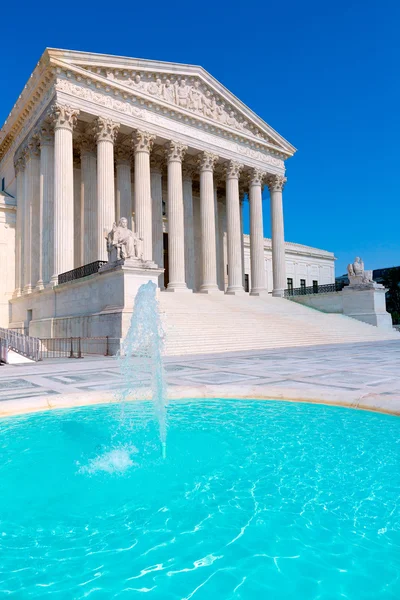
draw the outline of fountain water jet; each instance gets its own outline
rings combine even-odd
[[[166,458],[167,416],[167,396],[165,372],[163,362],[163,349],[164,333],[161,321],[158,303],[156,296],[157,285],[150,281],[140,286],[135,299],[133,312],[129,329],[122,343],[121,351],[119,355],[120,367],[124,382],[124,386],[120,394],[120,399],[123,403],[126,399],[139,398],[144,399],[151,398],[159,425],[159,431],[163,457]]]

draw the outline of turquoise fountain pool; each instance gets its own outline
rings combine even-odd
[[[190,600],[268,599],[325,600],[351,599],[396,600],[400,597],[400,418],[340,408],[270,401],[210,400],[174,402],[169,406],[167,458],[162,460],[157,426],[150,403],[127,403],[124,411],[117,405],[53,411],[0,420],[0,597],[89,599],[133,598]]]

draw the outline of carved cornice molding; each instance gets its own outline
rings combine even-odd
[[[201,172],[202,171],[213,171],[216,163],[219,157],[215,154],[211,152],[206,151],[201,153],[198,156],[198,166]]]
[[[287,180],[287,178],[281,175],[268,175],[266,179],[266,182],[270,192],[275,191],[282,191]]]
[[[234,161],[230,161],[224,165],[224,172],[226,180],[231,179],[239,179],[241,171],[243,170],[244,166],[244,165],[238,162]]]
[[[145,152],[150,153],[152,149],[156,136],[146,131],[140,130],[136,130],[132,135],[132,143],[134,152]]]
[[[48,117],[53,123],[55,129],[66,129],[72,132],[77,122],[77,118],[79,113],[79,110],[68,105],[60,104],[61,103],[56,103],[51,106],[50,111]]]
[[[262,186],[264,182],[267,175],[267,173],[260,169],[254,168],[250,170],[249,177],[249,185],[252,186]]]
[[[123,144],[119,144],[115,146],[114,151],[115,159],[117,163],[125,163],[130,165],[131,163],[131,149],[129,146],[121,145]]]
[[[178,141],[172,140],[165,145],[165,155],[168,162],[182,162],[183,159],[187,150],[187,146]]]
[[[94,132],[95,138],[97,143],[102,142],[108,142],[115,143],[118,133],[120,126],[120,124],[113,121],[112,119],[98,116],[94,123]]]

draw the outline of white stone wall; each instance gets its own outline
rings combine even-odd
[[[285,242],[286,269],[286,276],[293,279],[293,288],[300,287],[300,279],[306,279],[306,286],[312,286],[314,280],[318,281],[319,285],[327,284],[335,282],[335,258],[334,253],[290,242]],[[272,257],[271,240],[267,238],[264,241],[264,253],[268,292],[272,292],[273,287],[272,266]],[[249,275],[249,284],[251,288],[250,246],[250,240],[248,235],[244,235],[244,251],[245,273]]]
[[[8,327],[9,321],[9,302],[15,289],[15,232],[16,212],[15,208],[16,204],[15,199],[4,195],[0,193],[0,327]]]

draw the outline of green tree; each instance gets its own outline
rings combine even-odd
[[[394,324],[400,324],[400,267],[395,267],[387,270],[384,274],[380,282],[388,289],[387,295],[386,295],[387,311],[391,313]]]

